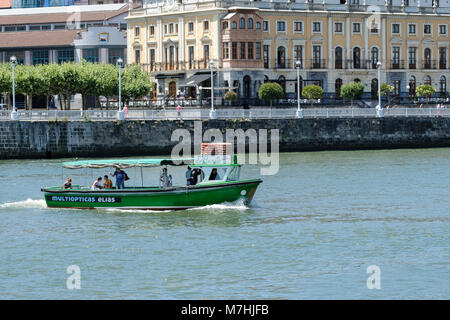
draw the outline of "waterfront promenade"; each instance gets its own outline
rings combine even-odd
[[[302,118],[359,118],[388,117],[450,117],[450,108],[435,108],[383,108],[382,115],[374,108],[308,108],[302,109]],[[19,110],[19,120],[26,121],[107,121],[117,120],[117,110],[44,110],[36,109],[34,110]],[[210,118],[210,109],[190,108],[184,108],[179,112],[175,109],[149,109],[129,110],[126,114],[126,120],[205,120]],[[216,119],[293,119],[298,118],[296,108],[259,108],[255,107],[250,109],[238,109],[234,108],[226,109],[216,109]],[[0,121],[9,121],[11,118],[9,110],[0,111]]]

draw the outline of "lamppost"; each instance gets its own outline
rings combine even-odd
[[[210,115],[210,119],[216,119],[216,112],[214,108],[214,80],[213,76],[214,60],[209,60],[211,76],[211,106]]]
[[[120,120],[124,120],[124,112],[122,111],[121,100],[121,72],[123,60],[120,57],[117,61],[117,62],[119,69],[119,94],[118,101],[119,105],[118,106],[117,119]]]
[[[296,61],[297,77],[297,112],[296,114],[297,118],[303,118],[303,113],[300,104],[300,95],[301,97],[300,88],[300,73],[301,61]]]
[[[197,100],[201,101],[200,102],[200,109],[202,106],[202,100],[203,96],[202,98],[203,93],[202,91],[203,87],[202,86],[198,86],[198,91],[199,99],[197,96]]]
[[[12,93],[13,105],[13,109],[11,113],[11,119],[13,120],[17,120],[19,119],[19,115],[16,109],[15,98],[15,65],[17,61],[16,57],[11,55],[10,60],[12,67]]]
[[[377,62],[378,80],[378,104],[376,108],[377,108],[377,116],[379,117],[383,117],[383,110],[381,104],[381,67],[382,65],[380,61]]]

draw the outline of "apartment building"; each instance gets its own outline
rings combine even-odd
[[[423,83],[431,83],[437,90],[439,95],[447,95],[450,76],[450,35],[450,5],[448,0],[347,0],[301,1],[287,0],[267,1],[149,0],[141,8],[130,11],[126,19],[128,23],[127,50],[128,64],[140,63],[149,71],[157,86],[153,95],[174,95],[181,90],[192,96],[196,95],[200,86],[210,86],[210,60],[214,61],[213,67],[215,86],[230,87],[237,91],[241,98],[255,98],[261,84],[268,81],[276,81],[281,85],[287,95],[297,93],[297,68],[300,68],[300,85],[318,84],[322,86],[328,97],[339,97],[340,85],[353,81],[360,81],[365,85],[365,98],[376,98],[378,85],[377,62],[381,62],[381,81],[391,83],[395,88],[394,95],[413,95],[417,86]]]

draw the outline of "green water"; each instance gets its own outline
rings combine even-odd
[[[98,298],[193,299],[271,298],[276,299],[412,299],[448,299],[450,278],[450,149],[323,152],[280,154],[280,171],[275,176],[265,176],[249,208],[239,203],[216,205],[199,209],[174,212],[149,212],[110,210],[70,210],[46,208],[40,190],[41,186],[60,185],[64,176],[71,175],[74,184],[83,183],[90,184],[102,171],[61,172],[60,160],[1,161],[2,182],[0,188],[0,298],[15,299],[94,299]],[[81,290],[68,290],[66,268],[76,264],[81,270]],[[367,289],[367,266],[375,265],[380,268],[381,289]],[[246,177],[259,176],[259,167],[249,166]],[[141,184],[140,173],[130,170],[131,180]],[[158,172],[149,171],[145,183],[157,179]],[[173,173],[183,175],[182,169],[174,169]]]

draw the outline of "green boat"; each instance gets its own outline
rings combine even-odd
[[[227,156],[211,156],[196,158],[197,162],[192,159],[131,159],[109,160],[98,160],[66,162],[62,164],[65,169],[100,168],[119,168],[119,170],[136,167],[141,169],[141,177],[143,168],[159,167],[161,172],[159,185],[151,186],[126,186],[120,189],[113,188],[109,189],[94,189],[90,186],[74,185],[67,189],[63,186],[49,187],[42,188],[47,206],[54,208],[77,208],[82,209],[105,208],[139,209],[148,210],[180,210],[228,202],[234,202],[241,199],[247,206],[251,201],[258,186],[263,181],[259,179],[240,180],[240,174],[242,165],[237,163],[235,156],[232,161],[215,161],[225,159]],[[167,179],[167,169],[172,166],[188,166],[197,173],[196,181],[190,181],[191,185],[171,185],[171,181]],[[164,178],[164,168],[166,168],[166,175]],[[184,181],[188,180],[183,177]]]

